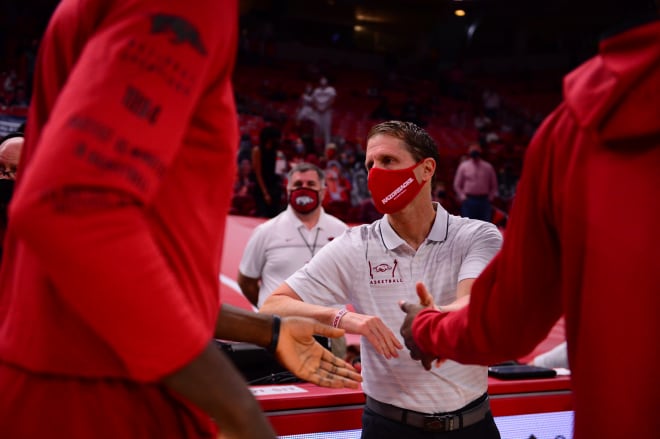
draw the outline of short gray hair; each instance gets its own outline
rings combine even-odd
[[[288,180],[290,181],[294,173],[300,172],[315,171],[319,178],[321,186],[324,186],[325,182],[325,174],[323,170],[317,166],[311,163],[305,162],[295,164],[292,168],[288,173]]]

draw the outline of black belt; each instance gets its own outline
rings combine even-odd
[[[368,396],[366,398],[366,407],[377,414],[389,419],[427,431],[436,432],[441,432],[457,430],[474,424],[483,420],[490,411],[488,395],[484,395],[476,401],[482,400],[471,407],[454,412],[427,414],[404,409],[378,401]]]

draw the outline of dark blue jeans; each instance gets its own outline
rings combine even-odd
[[[488,198],[485,194],[484,196],[469,196],[461,203],[461,216],[474,219],[490,222],[492,218],[492,207]]]
[[[483,420],[467,427],[449,432],[430,432],[382,417],[365,407],[362,418],[362,432],[361,439],[501,439],[500,435],[491,413],[489,412]]]

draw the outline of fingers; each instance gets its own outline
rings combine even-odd
[[[423,282],[416,282],[416,291],[418,296],[420,300],[420,305],[427,307],[434,305],[433,297],[431,295]]]
[[[402,300],[401,299],[398,303],[400,308],[403,312],[407,313],[410,307],[410,306],[406,301]]]
[[[352,366],[348,365],[342,366],[330,363],[324,362],[319,366],[318,372],[324,371],[326,377],[334,379],[337,378],[344,378],[353,382],[358,383],[362,381],[362,377],[359,373],[354,370]]]
[[[370,333],[366,334],[367,338],[378,352],[379,353],[389,359],[393,357],[397,358],[399,356],[398,351],[404,347],[389,329],[380,325],[369,326]]]
[[[438,368],[442,366],[447,360],[448,359],[436,359],[435,362],[435,367]]]
[[[433,361],[433,359],[429,357],[425,356],[424,356],[421,361],[423,366],[425,370],[430,371],[432,367]]]
[[[295,361],[289,364],[289,369],[295,371],[295,375],[307,381],[323,387],[338,388],[358,388],[362,378],[350,364],[336,357],[330,352],[317,343],[315,343],[305,352],[298,352],[295,357]]]
[[[430,371],[435,363],[435,368],[438,368],[447,360],[442,360],[438,359],[426,354],[421,353],[418,349],[414,349],[410,351],[410,358],[416,361],[420,361],[425,370]]]
[[[312,383],[322,387],[333,388],[350,388],[355,389],[359,388],[359,383],[342,377],[330,376],[323,374],[315,374],[308,381]]]
[[[361,375],[355,371],[353,367],[347,363],[331,355],[329,359],[323,358],[317,370],[312,374],[312,378],[316,384],[326,387],[341,388],[346,387],[353,388],[357,388],[362,380]]]

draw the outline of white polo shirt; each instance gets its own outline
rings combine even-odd
[[[337,218],[328,214],[322,209],[319,220],[316,226],[309,231],[295,214],[290,205],[284,212],[256,227],[245,248],[238,270],[244,275],[251,278],[261,279],[258,301],[258,308],[262,305],[266,298],[292,274],[306,263],[324,246],[347,230],[348,226]]]
[[[477,277],[501,247],[502,236],[493,224],[451,215],[435,202],[436,219],[426,240],[416,252],[396,234],[389,224],[387,215],[372,224],[354,227],[322,249],[307,265],[286,280],[287,284],[306,302],[330,306],[337,303],[350,303],[362,314],[379,316],[403,344],[399,331],[405,315],[398,306],[398,300],[402,300],[418,303],[415,286],[416,281],[423,281],[432,295],[437,305],[445,305],[455,300],[458,281]],[[468,366],[449,361],[429,372],[424,370],[420,362],[410,359],[407,349],[400,351],[399,358],[387,359],[376,352],[366,338],[361,338],[361,350],[363,388],[366,394],[380,401],[411,410],[427,413],[452,411],[464,406],[487,391],[487,368],[482,366]]]

